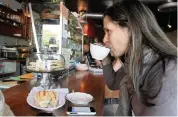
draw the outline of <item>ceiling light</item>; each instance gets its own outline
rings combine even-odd
[[[167,24],[168,28],[172,28],[172,27],[169,23],[168,26]]]
[[[170,11],[169,14],[168,23],[167,27],[168,25],[168,28],[171,28],[172,27],[170,23]]]

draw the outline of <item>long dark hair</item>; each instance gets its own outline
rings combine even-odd
[[[176,58],[177,56],[177,50],[176,48],[171,42],[163,31],[162,31],[157,22],[154,15],[148,7],[144,5],[140,2],[136,0],[124,0],[120,2],[119,2],[108,8],[104,14],[104,17],[109,16],[112,21],[116,23],[122,27],[127,27],[131,33],[131,37],[130,42],[129,49],[127,53],[129,61],[129,74],[133,81],[134,87],[138,97],[145,105],[150,106],[155,104],[149,103],[149,96],[142,89],[141,91],[142,84],[145,80],[147,76],[146,75],[155,65],[157,63],[162,60],[163,67],[161,67],[161,70],[157,71],[152,71],[156,73],[161,72],[157,74],[164,74],[165,66],[164,58],[168,57],[171,58]],[[145,55],[144,51],[146,47],[149,51],[153,57],[152,56],[149,60],[150,63],[146,63],[146,69],[143,74],[143,67],[145,59]],[[159,81],[161,81],[163,77],[160,77]],[[160,93],[158,89],[157,94]],[[161,87],[161,84],[158,86]],[[156,57],[156,60],[152,60],[155,59]]]

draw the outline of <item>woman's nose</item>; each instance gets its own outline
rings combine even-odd
[[[108,38],[106,34],[105,35],[103,41],[105,44],[108,40]]]
[[[108,38],[105,34],[103,41],[105,46],[108,47],[109,47],[109,43]]]
[[[108,41],[104,43],[104,47],[105,46],[109,48],[110,48],[110,45]]]

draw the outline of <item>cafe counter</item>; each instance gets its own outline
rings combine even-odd
[[[59,88],[68,88],[69,90],[69,92],[75,91],[76,92],[84,92],[90,94],[94,97],[94,100],[87,105],[88,106],[94,107],[96,111],[96,115],[98,116],[102,116],[103,115],[104,101],[104,96],[105,88],[104,79],[102,75],[96,75],[92,74],[87,71],[73,71],[72,73],[67,76],[63,78],[54,80],[53,83],[53,84]],[[41,110],[36,110],[38,109],[33,108],[29,105],[28,104],[26,100],[28,95],[31,90],[36,84],[38,81],[38,79],[31,79],[25,83],[23,83],[5,90],[3,92],[5,99],[6,104],[8,104],[15,116],[35,116],[39,115],[40,112],[41,114]],[[52,115],[57,116],[63,116],[67,115],[66,112],[68,106],[72,106],[73,104],[68,101],[67,100],[65,104],[63,107],[59,108],[52,112]],[[27,77],[29,76],[31,77],[32,73],[30,76],[28,73]]]

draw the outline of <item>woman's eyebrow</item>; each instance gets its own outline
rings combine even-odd
[[[104,27],[103,30],[110,30],[106,27]]]
[[[106,30],[108,28],[104,27],[103,30]]]

